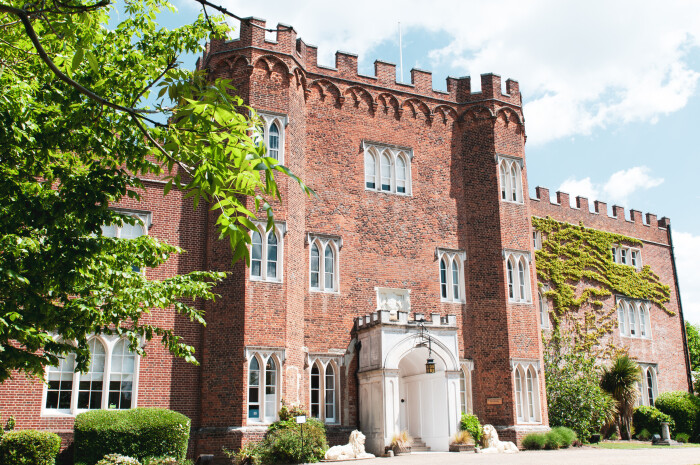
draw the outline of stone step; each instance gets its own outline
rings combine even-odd
[[[413,451],[420,452],[426,452],[431,450],[420,437],[416,438],[413,438],[411,449],[412,453]]]

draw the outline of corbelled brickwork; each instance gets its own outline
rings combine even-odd
[[[216,289],[221,298],[206,304],[206,329],[181,320],[168,312],[154,313],[153,320],[182,334],[196,349],[202,367],[196,368],[172,359],[157,343],[150,343],[147,357],[140,360],[137,405],[173,408],[193,419],[192,454],[221,453],[221,447],[234,448],[261,437],[263,429],[247,418],[247,347],[284,352],[280,389],[283,400],[309,406],[310,353],[340,357],[339,422],[328,427],[332,442],[343,442],[359,421],[357,340],[353,320],[377,309],[375,287],[410,289],[411,310],[425,314],[456,315],[460,358],[473,360],[472,387],[473,409],[483,422],[501,426],[501,439],[519,441],[531,426],[517,424],[512,360],[528,360],[542,366],[542,347],[536,299],[529,303],[509,303],[504,250],[533,256],[531,216],[545,216],[637,237],[644,241],[644,259],[673,290],[669,308],[679,314],[667,230],[668,220],[647,215],[648,225],[642,224],[640,212],[633,211],[633,222],[606,217],[604,204],[595,204],[602,214],[587,214],[587,200],[579,199],[580,209],[569,209],[567,195],[559,194],[559,205],[549,204],[547,191],[538,187],[538,198],[527,201],[527,170],[524,151],[525,135],[518,82],[507,80],[504,93],[499,75],[481,75],[481,92],[471,92],[470,78],[447,78],[447,92],[433,91],[431,73],[412,69],[410,84],[396,82],[396,65],[375,61],[375,76],[359,75],[356,55],[337,52],[335,70],[317,65],[317,49],[297,38],[293,28],[282,28],[275,42],[265,40],[263,20],[242,21],[240,40],[211,42],[197,64],[214,78],[230,78],[247,104],[259,111],[286,116],[284,164],[316,191],[318,198],[308,198],[286,177],[278,180],[284,202],[275,203],[275,217],[283,234],[280,282],[252,281],[244,264],[232,265],[228,243],[218,240],[213,214],[193,207],[175,191],[163,198],[161,182],[148,182],[142,202],[119,206],[153,212],[153,226],[148,233],[188,250],[161,269],[147,271],[154,278],[200,269],[230,271],[230,276]],[[630,341],[632,354],[660,366],[659,390],[688,389],[680,318],[652,311],[653,341]],[[369,142],[412,149],[409,196],[365,190],[364,144]],[[0,412],[16,415],[19,428],[71,430],[72,417],[41,417],[42,385],[19,378],[0,385]],[[309,289],[309,234],[340,237],[338,292],[314,292]],[[465,251],[464,303],[441,303],[437,248]],[[521,163],[523,202],[502,202],[497,162],[500,156]],[[541,421],[536,425],[547,426],[544,380],[540,370]],[[534,257],[530,263],[530,295],[537,296]]]

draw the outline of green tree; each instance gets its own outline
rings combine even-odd
[[[197,207],[200,202],[218,211],[217,227],[221,238],[230,242],[234,261],[245,257],[254,213],[262,212],[272,228],[272,209],[267,199],[279,198],[274,172],[294,176],[248,137],[255,123],[245,116],[249,111],[226,80],[209,81],[203,73],[180,68],[179,54],[199,52],[205,39],[229,32],[221,19],[203,13],[190,24],[170,31],[157,25],[154,19],[161,8],[174,9],[166,0],[127,0],[118,15],[108,0],[40,0],[33,2],[2,0],[0,14],[0,382],[8,378],[14,370],[38,376],[67,352],[76,352],[77,369],[86,370],[89,361],[88,336],[97,333],[116,333],[129,339],[133,350],[142,353],[141,340],[158,336],[172,353],[196,364],[193,348],[171,331],[149,323],[143,316],[155,308],[170,308],[189,319],[204,324],[202,312],[195,305],[196,299],[213,299],[213,288],[223,273],[195,272],[158,281],[147,279],[139,270],[158,267],[181,250],[147,235],[134,240],[116,240],[102,235],[101,225],[135,223],[135,219],[109,208],[124,198],[138,199],[143,177],[160,176],[168,181],[164,193],[181,188]],[[145,106],[151,92],[158,94],[154,109]]]
[[[553,344],[545,344],[544,358],[546,391],[550,426],[563,426],[573,429],[582,441],[587,441],[591,434],[599,433],[603,426],[614,422],[617,411],[617,404],[613,398],[601,388],[599,371],[595,364],[595,358],[576,349],[570,337],[565,337],[558,348]]]
[[[700,328],[687,321],[686,320],[685,325],[687,339],[688,349],[690,357],[691,370],[696,371],[700,370]]]
[[[631,439],[631,428],[632,416],[636,402],[639,396],[638,385],[641,381],[640,367],[636,363],[626,355],[621,355],[612,361],[612,365],[603,367],[600,382],[600,386],[614,398],[617,402],[617,423],[620,433],[622,439]]]

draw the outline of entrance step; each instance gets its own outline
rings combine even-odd
[[[418,438],[413,438],[411,449],[412,452],[427,452],[431,450],[420,437],[416,437]]]

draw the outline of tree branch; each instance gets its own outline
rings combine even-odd
[[[177,58],[175,55],[170,61],[166,67],[159,75],[159,76],[146,86],[142,90],[133,100],[130,106],[133,107],[142,95],[150,89],[154,85],[170,70],[174,68]]]
[[[268,32],[284,32],[292,30],[292,26],[284,26],[280,28],[265,28],[254,23],[251,23],[249,19],[243,18],[239,16],[232,13],[222,6],[216,5],[212,3],[207,0],[194,0],[201,4],[204,9],[207,6],[212,8],[227,16],[231,17],[249,25],[250,26],[262,29]]]

